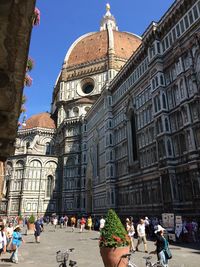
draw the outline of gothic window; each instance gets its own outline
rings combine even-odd
[[[166,132],[169,132],[169,123],[167,118],[165,118],[165,128]]]
[[[172,149],[170,140],[167,140],[167,147],[168,155],[171,156],[172,156]]]
[[[155,79],[155,83],[156,87],[159,85],[158,78],[156,75]]]
[[[53,178],[50,174],[47,178],[47,184],[46,195],[47,197],[51,197],[51,196],[53,192]]]
[[[185,94],[183,81],[182,79],[180,82],[180,90],[181,98],[184,98],[185,96]]]
[[[113,143],[113,141],[112,134],[109,134],[109,144],[112,145]]]
[[[164,93],[162,95],[163,108],[166,109],[167,108],[166,101],[166,97]]]
[[[113,170],[113,166],[111,164],[110,169],[110,175],[112,178],[114,174]]]
[[[51,155],[51,145],[48,141],[45,145],[45,154],[47,155]]]
[[[164,85],[164,78],[162,74],[160,76],[160,84],[163,85]]]
[[[32,162],[31,160],[30,167],[29,177],[34,179],[38,179],[40,178],[41,170],[41,163],[37,160],[33,160]]]

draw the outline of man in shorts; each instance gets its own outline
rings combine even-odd
[[[144,243],[144,247],[145,253],[148,253],[147,246],[146,236],[145,229],[145,221],[142,219],[141,218],[137,226],[138,242],[137,241],[136,251],[140,251],[138,249],[138,247],[142,241]]]

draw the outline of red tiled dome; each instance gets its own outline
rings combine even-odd
[[[56,128],[54,120],[50,117],[50,113],[44,112],[45,113],[41,113],[31,116],[26,122],[26,126],[23,126],[22,129],[28,129],[37,127],[41,128],[45,128],[54,129]]]
[[[74,46],[71,51],[68,57],[67,64],[68,66],[72,66],[104,58],[108,56],[108,30],[98,32],[87,35],[79,40]],[[141,39],[137,36],[133,34],[125,32],[113,31],[115,56],[122,58],[128,59],[141,43]]]

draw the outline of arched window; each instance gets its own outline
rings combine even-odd
[[[166,101],[166,97],[164,93],[162,95],[163,108],[166,109],[167,108]]]
[[[31,160],[30,167],[29,177],[34,179],[38,179],[40,178],[41,170],[41,166],[42,168],[40,161],[36,160],[33,160],[32,162]]]
[[[109,144],[112,145],[113,143],[112,133],[111,135],[110,133],[109,138]]]
[[[50,174],[47,178],[47,184],[46,195],[47,197],[51,197],[51,196],[53,192],[53,178]]]
[[[165,118],[165,129],[168,133],[169,129],[169,125],[168,120],[169,119]]]
[[[155,80],[153,78],[152,82],[152,86],[154,90],[155,88]]]
[[[164,80],[163,75],[160,75],[160,81],[161,85],[164,85]]]
[[[157,76],[155,77],[156,87],[159,85],[158,81],[158,77]]]
[[[48,141],[45,145],[45,154],[47,155],[51,155],[51,145]]]

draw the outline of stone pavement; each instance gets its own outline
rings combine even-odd
[[[24,236],[26,243],[21,246],[19,250],[19,262],[18,266],[23,267],[55,267],[60,265],[56,261],[56,251],[60,250],[64,251],[68,248],[74,247],[75,251],[70,254],[70,259],[77,261],[77,267],[103,267],[102,259],[99,252],[98,241],[99,233],[94,231],[89,232],[79,233],[78,229],[75,229],[75,232],[72,232],[70,227],[62,229],[58,228],[54,231],[54,227],[50,225],[45,227],[45,231],[41,235],[41,243],[36,244],[33,235]],[[169,263],[169,267],[200,267],[200,244],[199,244],[192,248],[180,246],[170,245],[173,256]],[[132,258],[134,263],[139,267],[145,266],[145,262],[141,257],[149,255],[143,252],[141,252],[136,252]],[[1,258],[0,267],[15,266],[16,264],[9,262],[10,253],[2,254]],[[149,251],[154,250],[154,243],[148,240],[148,247]],[[141,243],[139,249],[143,251],[143,246]],[[154,262],[156,258],[154,254],[153,258]]]

